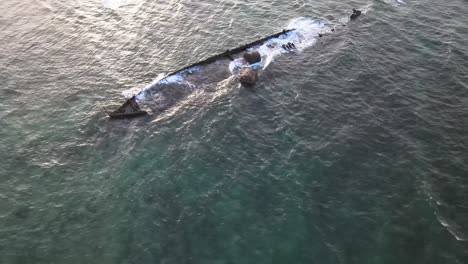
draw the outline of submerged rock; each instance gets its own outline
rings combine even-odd
[[[239,79],[241,84],[247,86],[251,86],[255,85],[258,80],[258,73],[257,71],[250,68],[244,68],[241,73],[240,75],[240,79]]]
[[[254,64],[260,62],[261,60],[261,56],[259,52],[257,51],[251,51],[249,52],[245,52],[243,56],[246,61],[250,64]]]
[[[353,13],[350,17],[351,20],[353,20],[360,16],[362,13],[362,11],[354,9],[353,8]]]
[[[17,210],[13,212],[14,216],[20,219],[24,219],[28,218],[31,212],[32,211],[30,207],[23,207],[25,206],[18,208]]]

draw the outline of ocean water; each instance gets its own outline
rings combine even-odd
[[[274,263],[395,263],[468,264],[468,2],[463,0],[383,0],[259,1],[43,0],[1,0],[0,9],[0,263],[165,263],[223,264]],[[164,80],[164,75],[207,57],[287,28],[295,28],[294,32],[272,43],[295,42],[299,49],[289,52],[264,46],[256,47],[263,54],[259,82],[252,90],[239,86],[236,75],[243,61],[222,60]],[[131,120],[109,120],[101,108],[122,103],[125,98],[141,91],[139,101],[151,115]],[[366,11],[356,22],[347,20],[353,7]]]

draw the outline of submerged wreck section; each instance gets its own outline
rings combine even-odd
[[[170,77],[199,66],[207,65],[222,59],[228,59],[232,61],[235,59],[232,57],[251,48],[262,44],[267,41],[271,39],[280,37],[280,36],[288,33],[294,31],[294,29],[290,29],[288,30],[284,30],[281,32],[273,34],[250,43],[241,46],[233,49],[227,50],[220,54],[215,55],[204,60],[194,63],[183,68],[168,74],[162,79],[160,81],[162,82]],[[105,110],[110,118],[132,118],[148,114],[146,111],[140,109],[140,107],[138,104],[138,96],[147,91],[141,91],[141,92],[124,102],[118,109],[111,111]],[[254,58],[254,60],[258,61],[258,58]]]
[[[145,115],[147,114],[147,111],[143,110],[140,109],[140,107],[136,101],[135,96],[133,96],[133,97],[127,100],[117,109],[113,111],[109,111],[105,108],[104,107],[104,111],[108,114],[110,118],[130,118]]]
[[[335,24],[325,19],[318,19],[302,17],[293,19],[286,28],[290,28],[241,46],[210,57],[165,75],[160,74],[156,80],[145,88],[136,90],[134,88],[121,92],[126,98],[130,98],[114,111],[106,111],[110,118],[128,118],[145,115],[146,111],[140,109],[140,104],[155,114],[161,113],[176,105],[196,90],[212,91],[213,87],[232,77],[245,87],[253,87],[260,78],[263,70],[267,68],[274,59],[281,54],[298,53],[309,47],[313,46],[322,38],[337,32],[337,28],[345,28],[347,23],[366,13],[368,9],[362,11],[353,9],[353,15],[343,17],[339,19],[331,18]]]
[[[171,73],[167,75],[167,77],[178,74],[179,73],[194,67],[205,65],[216,61],[223,58],[228,58],[232,61],[232,56],[244,51],[248,49],[261,44],[270,39],[279,37],[280,36],[289,32],[291,32],[295,30],[296,29],[291,29],[287,30],[283,30],[283,31],[266,37],[250,43],[233,49],[228,50],[223,53],[210,57],[202,61],[192,64],[181,69]]]

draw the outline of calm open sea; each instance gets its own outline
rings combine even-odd
[[[137,263],[186,264],[382,264],[468,264],[468,2],[464,0],[320,0],[316,1],[162,0],[0,0],[0,263],[89,264]],[[260,48],[264,57],[258,84],[253,90],[241,87],[232,73],[238,65],[226,59],[194,70],[190,76],[180,75],[164,84],[153,82],[165,74],[197,61],[289,27],[298,30],[281,41],[294,41],[299,48],[291,52]],[[148,91],[140,104],[152,114],[135,120],[108,120],[101,107],[121,103],[130,91]],[[357,21],[347,21],[353,7],[365,12]]]

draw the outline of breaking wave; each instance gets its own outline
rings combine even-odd
[[[293,52],[300,52],[305,49],[314,45],[317,41],[319,37],[319,34],[324,34],[331,33],[335,28],[335,26],[326,20],[300,17],[292,20],[286,28],[295,30],[284,34],[277,38],[273,38],[258,46],[249,49],[249,51],[257,50],[262,57],[261,62],[251,65],[250,65],[242,58],[236,59],[230,63],[229,68],[233,74],[238,74],[244,67],[252,67],[258,69],[266,69],[274,59],[276,57],[282,54]],[[289,50],[284,49],[282,46],[292,42],[296,48]]]
[[[433,193],[431,184],[425,181],[423,184],[423,189],[428,198],[429,204],[433,208],[435,217],[440,224],[458,241],[468,241],[468,237],[464,234],[461,227],[455,221],[451,219],[445,214],[443,209],[447,205],[438,196]]]
[[[303,17],[299,17],[291,20],[285,28],[293,30],[274,38],[270,39],[261,44],[248,49],[250,51],[255,50],[259,52],[262,58],[260,62],[252,65],[249,65],[240,54],[235,55],[232,61],[220,59],[220,62],[214,62],[210,65],[196,66],[174,74],[167,75],[163,74],[159,74],[155,80],[149,85],[141,89],[132,88],[122,92],[125,98],[135,97],[138,103],[142,103],[159,110],[163,110],[173,104],[179,99],[178,97],[184,97],[194,89],[206,86],[203,82],[216,83],[222,80],[199,80],[195,76],[191,77],[192,73],[199,72],[203,67],[208,72],[220,72],[218,77],[229,78],[225,74],[237,76],[244,67],[251,67],[260,70],[264,70],[280,55],[294,52],[297,53],[315,45],[321,35],[331,34],[350,21],[348,16],[340,19],[338,23],[333,23],[325,19],[315,19]],[[283,46],[289,43],[294,44],[295,48],[286,50]],[[366,13],[371,6],[363,7],[362,12]],[[208,70],[209,67],[217,69]]]
[[[300,52],[305,49],[314,45],[318,39],[318,34],[325,34],[330,33],[334,30],[336,25],[334,25],[326,20],[320,19],[313,19],[301,17],[292,20],[287,27],[289,29],[296,29],[277,38],[270,39],[261,45],[254,47],[248,50],[258,50],[262,57],[262,62],[252,65],[247,65],[244,59],[240,57],[231,62],[227,66],[232,74],[236,74],[241,69],[248,66],[262,69],[266,69],[275,58],[280,55],[291,52]],[[165,74],[159,74],[155,80],[149,85],[143,88],[133,88],[123,91],[122,93],[125,98],[129,98],[135,95],[138,102],[141,103],[145,101],[148,94],[156,94],[151,92],[161,84],[176,83],[181,83],[186,75],[195,72],[201,66],[198,66],[170,76],[166,76]],[[289,43],[289,42],[294,43],[297,49],[289,51],[282,48],[282,45]]]

